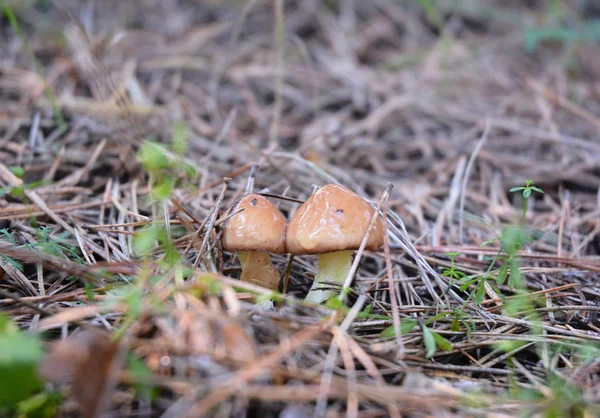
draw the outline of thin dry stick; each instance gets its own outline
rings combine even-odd
[[[330,391],[334,365],[338,350],[338,342],[334,339],[331,343],[326,359],[321,381],[320,390],[320,395],[317,402],[313,416],[316,417],[324,417],[326,411],[329,389]],[[362,294],[359,297],[340,326],[338,327],[341,332],[345,332],[361,310],[366,300],[366,295]]]
[[[565,221],[567,214],[569,210],[569,201],[570,195],[568,191],[564,192],[564,197],[563,204],[561,210],[557,241],[557,257],[562,257],[562,244],[564,229]]]
[[[100,156],[107,143],[107,139],[105,137],[97,146],[94,151],[92,155],[83,167],[77,170],[68,176],[60,180],[57,185],[61,186],[70,185],[75,185],[80,182],[84,175],[89,172],[92,167]]]
[[[347,402],[346,417],[355,418],[358,416],[358,399],[356,391],[356,372],[353,357],[349,348],[345,333],[335,326],[332,330],[335,340],[339,348],[347,375]]]
[[[534,91],[542,95],[550,101],[562,107],[571,113],[594,126],[600,132],[600,119],[579,105],[555,93],[540,83],[530,78],[527,83]]]
[[[352,280],[360,262],[362,254],[367,244],[369,238],[373,230],[383,204],[388,200],[393,184],[389,183],[384,192],[371,218],[365,234],[354,259],[350,270],[344,282],[341,293],[338,297],[344,303],[345,297],[352,282]]]
[[[250,170],[246,185],[245,192],[246,195],[252,193],[254,189],[255,177],[257,171],[259,167],[255,164],[253,164]]]
[[[470,157],[465,170],[461,187],[461,191],[459,209],[459,243],[462,245],[464,241],[463,230],[463,226],[464,220],[463,218],[467,184],[472,167],[480,151],[483,147],[487,141],[489,135],[490,127],[489,119],[486,119],[485,123],[485,127],[481,137]]]
[[[376,382],[376,386],[381,387],[385,387],[386,383],[379,371],[376,365],[370,356],[351,337],[347,336],[346,339],[350,349],[355,357],[363,366],[367,372]],[[392,402],[385,403],[391,418],[401,418],[401,416],[397,406]]]
[[[433,232],[432,243],[435,245],[440,242],[444,224],[447,221],[449,228],[451,225],[452,217],[460,192],[460,181],[463,177],[464,170],[466,166],[466,159],[463,155],[459,160],[454,173],[449,191],[448,197],[445,202],[443,207],[438,214]]]
[[[217,215],[219,211],[219,207],[224,197],[226,191],[232,178],[223,178],[223,186],[221,191],[213,207],[212,213],[208,216],[208,220],[206,224],[206,230],[204,238],[193,265],[193,268],[196,269],[207,245],[211,236],[212,231]]]
[[[311,340],[326,329],[329,328],[337,316],[336,312],[332,312],[332,314],[317,324],[307,327],[295,334],[289,339],[287,344],[279,346],[267,354],[241,369],[232,378],[228,379],[216,388],[213,392],[209,394],[192,407],[184,417],[194,418],[204,416],[210,410],[235,392],[240,387],[244,385],[274,365],[286,355],[298,349],[307,342]]]
[[[45,316],[50,316],[53,314],[45,310],[26,300],[24,300],[25,298],[12,295],[10,292],[0,289],[0,296],[10,299],[17,303],[29,308]]]
[[[393,266],[391,261],[391,257],[389,245],[389,240],[387,226],[388,200],[386,199],[383,212],[383,222],[385,226],[384,241],[384,250],[386,263],[387,275],[392,313],[393,325],[394,326],[395,338],[398,345],[398,356],[401,360],[404,356],[404,347],[402,339],[399,314],[398,309],[398,301],[395,292],[395,286],[393,272]]]
[[[275,64],[276,71],[275,76],[275,83],[274,90],[275,96],[273,108],[273,117],[269,132],[269,138],[272,146],[278,144],[278,137],[282,106],[283,75],[284,69],[284,56],[285,34],[284,22],[285,18],[284,11],[284,0],[274,0],[274,16],[275,26],[274,30],[275,48],[276,59]]]

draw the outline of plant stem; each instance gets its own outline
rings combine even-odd
[[[341,251],[330,253],[322,254],[318,256],[318,273],[308,294],[304,300],[315,303],[320,303],[336,295],[337,292],[329,290],[320,290],[322,282],[331,282],[343,284],[351,268],[352,262],[353,250],[348,251]]]
[[[522,215],[521,224],[523,228],[525,225],[525,220],[528,207],[528,204],[529,198],[526,198],[524,202],[523,212]]]

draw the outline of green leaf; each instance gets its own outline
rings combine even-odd
[[[466,275],[464,272],[457,270],[454,272],[453,278],[457,279],[461,279],[467,276]]]
[[[437,347],[445,351],[451,351],[453,347],[451,342],[436,332],[435,331],[431,331],[432,334],[436,343]]]
[[[15,407],[17,403],[23,401],[42,388],[42,382],[37,373],[37,364],[43,354],[42,348],[40,343],[36,338],[16,330],[11,331],[12,327],[9,325],[3,325],[4,331],[0,336],[0,405],[6,405],[10,407]]]
[[[498,273],[495,278],[496,283],[500,284],[499,285],[503,284],[506,280],[508,272],[508,263],[506,263],[502,265],[498,271]]]
[[[600,357],[600,347],[597,343],[589,342],[584,342],[577,347],[578,354],[582,357],[584,361],[592,361]]]
[[[383,338],[390,338],[395,336],[395,332],[394,327],[393,325],[386,328],[380,333],[380,337]]]
[[[484,247],[494,242],[499,241],[499,238],[495,238],[484,242],[480,244],[480,248]]]
[[[150,172],[156,172],[166,168],[169,166],[169,162],[166,156],[164,151],[158,144],[150,142],[145,142],[141,147],[139,153],[139,158],[141,163],[146,170]]]
[[[505,352],[509,352],[514,350],[522,346],[527,343],[525,341],[515,340],[503,340],[496,342],[493,344],[493,348],[501,350]]]
[[[519,227],[507,227],[502,229],[500,239],[502,250],[506,253],[511,255],[514,254],[522,248],[524,242],[528,242],[530,239],[524,231]]]
[[[435,338],[432,332],[427,327],[423,326],[422,329],[424,344],[425,347],[427,351],[426,352],[426,358],[430,358],[431,357],[435,354],[436,348],[436,343]]]
[[[527,199],[529,198],[531,194],[531,189],[529,188],[527,188],[523,190],[523,196],[526,200]]]
[[[476,291],[473,302],[475,305],[479,305],[485,298],[486,295],[484,282],[482,280],[478,285],[476,289]]]
[[[185,128],[185,124],[180,121],[175,123],[173,129],[172,146],[173,152],[179,155],[184,155],[187,147],[187,137]]]
[[[509,192],[513,193],[514,192],[520,191],[526,189],[523,187],[514,187],[510,189]]]
[[[88,300],[88,301],[92,302],[94,299],[94,289],[92,285],[89,281],[86,281],[84,285],[85,293]]]
[[[175,186],[175,182],[173,178],[167,177],[162,181],[157,183],[152,186],[151,193],[153,198],[159,201],[163,201],[169,199],[173,190]]]
[[[468,282],[464,284],[459,287],[459,289],[462,293],[463,292],[468,289],[468,288],[471,284],[471,282]]]
[[[421,4],[425,11],[428,21],[433,25],[438,28],[440,28],[440,17],[436,8],[435,0],[419,0]]]
[[[509,288],[514,289],[522,284],[522,277],[518,263],[515,257],[511,257],[508,262],[510,265],[510,277],[508,283]]]
[[[425,324],[430,324],[440,319],[442,319],[447,317],[450,315],[452,315],[452,312],[441,312],[431,317],[425,321]]]
[[[15,176],[19,178],[23,178],[25,174],[25,172],[23,168],[19,166],[11,166],[13,167],[9,167],[9,169]]]
[[[544,191],[541,189],[537,187],[533,186],[531,186],[530,189],[539,193],[544,194]]]
[[[10,195],[16,198],[17,197],[24,197],[26,188],[25,186],[18,186],[10,189]]]
[[[133,388],[140,397],[146,400],[151,400],[156,394],[154,388],[149,384],[152,380],[152,373],[143,361],[137,358],[132,354],[130,353],[127,360],[127,369],[133,378],[134,380]]]
[[[500,297],[500,300],[501,298],[503,304],[506,304],[508,299],[506,297],[504,294],[498,291],[499,292],[497,292]]]
[[[418,320],[410,319],[406,318],[401,320],[401,334],[404,335],[412,331],[413,328],[418,324]]]
[[[527,296],[521,294],[516,296],[508,299],[504,306],[504,309],[509,316],[513,316],[519,312],[528,312],[531,308],[531,304]]]
[[[60,392],[56,391],[57,392],[43,392],[32,396],[20,402],[16,406],[16,411],[19,417],[36,418],[52,418],[56,416],[59,407],[62,400],[62,396]]]
[[[455,318],[451,323],[450,328],[452,331],[459,332],[460,330],[460,325],[458,319]]]
[[[139,255],[144,255],[146,254],[155,248],[157,242],[160,242],[164,235],[166,238],[166,232],[162,226],[158,225],[150,225],[144,227],[137,232],[133,237],[132,245],[135,252]]]
[[[401,320],[400,329],[402,336],[412,331],[412,329],[419,323],[415,320],[406,318]],[[394,326],[393,325],[384,329],[380,334],[380,338],[389,338],[395,336]]]
[[[325,306],[329,308],[329,309],[336,310],[342,309],[346,307],[339,297],[335,295],[326,300]]]

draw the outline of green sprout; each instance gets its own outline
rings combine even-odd
[[[522,226],[525,222],[526,211],[527,213],[529,199],[533,191],[544,194],[543,190],[535,186],[534,185],[534,181],[530,180],[525,181],[525,186],[514,187],[509,190],[510,193],[514,193],[517,192],[522,191],[522,195],[524,199],[524,205],[522,217]]]

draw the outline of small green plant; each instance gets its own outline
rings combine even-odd
[[[6,228],[0,230],[0,240],[15,245],[17,245],[16,237],[15,239],[13,232]],[[0,260],[4,263],[10,264],[13,268],[23,272],[23,265],[16,260],[8,256],[0,255]]]
[[[79,248],[72,244],[68,239],[71,234],[67,231],[53,235],[54,229],[50,226],[42,226],[34,229],[34,231],[38,241],[34,243],[25,245],[25,246],[38,249],[46,253],[57,257],[64,258],[83,264],[85,261],[82,257]]]
[[[449,252],[445,254],[450,258],[451,263],[450,267],[443,270],[442,275],[446,277],[450,280],[451,285],[453,280],[460,280],[467,276],[465,273],[457,269],[455,262],[455,257],[459,254],[456,252]]]
[[[423,8],[426,14],[429,23],[433,25],[437,30],[441,29],[441,21],[440,16],[436,7],[435,0],[418,0],[420,4]]]
[[[150,178],[151,196],[155,201],[161,202],[169,199],[174,188],[179,185],[193,183],[189,180],[194,180],[198,173],[193,165],[186,161],[184,157],[187,146],[187,138],[185,130],[185,126],[181,123],[176,123],[173,128],[173,134],[170,146],[166,146],[157,142],[147,141],[143,143],[138,154],[138,159]]]
[[[452,343],[437,332],[426,325],[428,325],[440,318],[440,317],[435,316],[424,321],[410,318],[403,318],[401,321],[400,329],[402,336],[411,332],[417,325],[420,329],[423,336],[423,343],[426,350],[426,357],[431,358],[435,353],[438,348],[442,350],[447,351],[452,349]],[[389,338],[395,336],[394,326],[391,326],[384,329],[380,334],[380,338]]]
[[[48,181],[36,181],[28,183],[18,186],[0,187],[0,197],[7,196],[11,196],[12,198],[19,199],[26,202],[26,198],[25,191],[34,189],[39,186],[48,184]]]
[[[486,293],[486,284],[492,288],[506,303],[505,297],[497,286],[503,285],[508,280],[507,285],[512,291],[522,287],[522,276],[519,265],[518,253],[525,244],[533,242],[536,232],[528,232],[525,228],[525,221],[530,199],[533,192],[544,193],[541,189],[535,186],[533,181],[527,180],[524,186],[515,187],[510,189],[510,193],[521,192],[524,200],[520,224],[505,226],[501,231],[500,236],[481,244],[482,247],[494,242],[500,242],[500,248],[497,253],[492,259],[487,270],[482,275],[464,276],[459,280],[461,291],[466,291],[469,287],[474,286],[467,301],[472,300],[476,306],[484,300]],[[451,268],[447,273],[456,276],[456,272]],[[501,267],[495,267],[498,262],[502,262]]]
[[[148,368],[144,361],[140,359],[130,352],[127,357],[126,368],[133,381],[133,387],[139,397],[143,399],[147,402],[151,402],[155,398],[158,393],[157,388],[149,385],[153,377],[152,373]]]
[[[341,313],[340,317],[344,318],[343,317],[350,312],[350,308],[336,295],[331,297],[325,302],[325,306],[330,309],[335,310]],[[391,316],[385,315],[380,315],[371,313],[372,309],[372,305],[366,305],[364,309],[356,315],[356,318],[362,319],[381,320],[392,320]],[[348,294],[350,289],[348,289],[343,291]]]
[[[470,339],[471,335],[475,330],[475,325],[472,320],[470,315],[465,312],[462,308],[456,307],[450,307],[451,311],[447,311],[441,312],[428,319],[428,324],[435,321],[446,320],[451,320],[450,327],[451,331],[460,332],[464,328],[468,339]]]
[[[525,181],[525,186],[514,187],[509,190],[510,193],[514,193],[517,192],[522,191],[522,195],[524,199],[524,204],[521,222],[523,226],[525,222],[525,217],[527,212],[529,200],[533,191],[543,194],[543,190],[535,186],[534,185],[534,181],[530,180]]]
[[[584,398],[582,389],[573,385],[557,374],[552,374],[547,379],[548,383],[549,393],[545,393],[546,397],[546,402],[544,403],[543,412],[545,418],[559,418],[564,417],[583,418],[586,416],[598,416],[595,414],[586,415],[587,403]]]
[[[181,123],[176,123],[173,128],[173,133],[171,145],[167,146],[146,140],[140,149],[138,156],[140,163],[148,174],[151,191],[150,196],[152,200],[151,204],[157,205],[165,220],[168,216],[167,205],[176,186],[183,184],[195,183],[189,180],[197,176],[197,172],[193,166],[185,161],[184,157],[187,146],[187,139],[185,131],[185,126]],[[174,266],[179,261],[179,253],[174,245],[171,233],[172,229],[167,229],[164,224],[154,223],[144,227],[137,232],[133,240],[134,250],[140,255],[145,256],[159,244],[164,254],[162,260],[165,268]]]
[[[54,416],[58,402],[56,393],[42,392],[43,384],[37,372],[37,365],[43,354],[42,345],[36,337],[22,332],[4,315],[0,315],[0,416],[12,416],[48,418]]]

